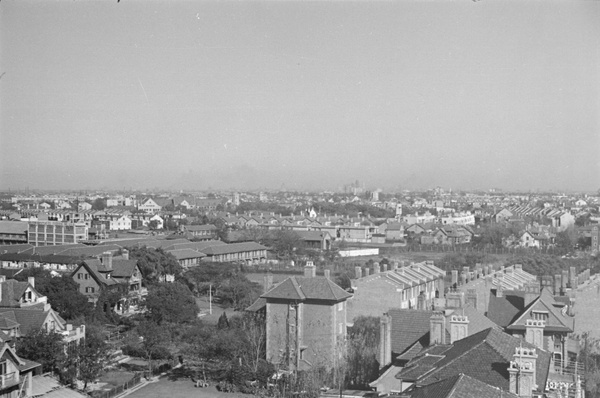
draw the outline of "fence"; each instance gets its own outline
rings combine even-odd
[[[132,379],[125,383],[121,385],[115,387],[109,391],[95,392],[90,395],[94,398],[113,398],[134,387],[140,383],[142,377],[142,373],[137,373]]]

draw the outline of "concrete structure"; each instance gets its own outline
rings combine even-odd
[[[73,223],[54,221],[28,221],[28,239],[30,244],[37,246],[55,245],[70,244],[74,244],[88,239],[88,226],[84,223]]]

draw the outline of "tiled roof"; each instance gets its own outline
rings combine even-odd
[[[315,299],[319,300],[342,301],[352,296],[347,292],[330,280],[323,277],[306,278],[293,276],[283,281],[261,296],[262,298],[271,299],[276,299],[297,300],[301,301]]]
[[[7,253],[25,253],[23,252],[33,253],[35,247],[33,245],[27,244],[18,244],[14,245],[0,245],[0,254]]]
[[[200,250],[208,256],[226,254],[258,250],[266,250],[266,247],[255,242],[244,242],[242,243],[235,243],[224,245],[220,245],[212,246]]]
[[[507,391],[502,391],[498,388],[485,383],[462,373],[456,375],[438,382],[427,385],[428,386],[418,387],[406,394],[413,398],[496,398],[500,397],[509,398],[519,398],[516,394],[511,393]]]
[[[403,309],[390,309],[388,313],[392,320],[391,331],[391,343],[392,353],[401,354],[416,343],[420,341],[423,347],[429,345],[430,319],[433,311],[427,310]]]
[[[20,326],[20,331],[21,335],[25,335],[32,331],[41,330],[42,327],[49,315],[49,311],[40,310],[35,308],[0,308],[0,316],[5,317],[12,320],[13,318]]]
[[[20,221],[0,221],[0,234],[25,234],[28,229],[28,223]]]
[[[126,278],[131,277],[136,268],[137,264],[137,260],[129,260],[117,258],[113,258],[112,263],[113,271],[111,274],[112,277],[117,278]]]
[[[19,307],[19,301],[25,292],[30,283],[26,282],[20,282],[14,279],[10,279],[1,283],[1,294],[0,307]]]
[[[205,254],[195,250],[191,249],[179,249],[175,250],[170,250],[167,252],[171,254],[178,260],[186,259],[199,258],[206,257],[206,255]]]
[[[553,305],[554,299],[547,289],[542,289],[541,294],[520,313],[519,317],[510,324],[506,329],[513,330],[524,330],[526,321],[527,319],[531,319],[531,311],[535,311],[535,310],[548,312],[548,317],[546,320],[544,330],[554,332],[573,332],[574,328],[574,318],[562,313],[560,310]]]
[[[502,327],[508,327],[524,307],[524,291],[504,291],[501,297],[496,296],[496,290],[491,290],[490,292],[487,316],[494,323]]]
[[[413,368],[412,364],[418,365],[423,357],[418,357],[410,363],[395,377],[409,380],[405,375],[410,376],[411,380],[417,380],[418,385],[427,385],[442,380],[460,373],[464,373],[485,383],[507,390],[509,386],[508,363],[513,360],[513,356],[517,347],[536,348],[535,346],[526,342],[519,338],[511,336],[497,329],[490,328],[456,342],[448,350],[443,353],[443,357],[431,368],[421,365]],[[540,386],[544,386],[547,378],[550,362],[550,353],[539,349],[535,349],[538,356],[536,363],[536,383]]]

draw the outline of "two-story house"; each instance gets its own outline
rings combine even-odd
[[[7,398],[24,398],[33,396],[33,377],[34,373],[40,373],[42,364],[22,358],[17,355],[14,349],[5,342],[0,350],[0,397]]]

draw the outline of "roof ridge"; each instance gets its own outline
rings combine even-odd
[[[447,395],[447,397],[452,397],[452,396],[457,388],[460,381],[464,378],[465,374],[463,373],[459,373],[454,382],[453,384],[452,382],[452,387]]]

